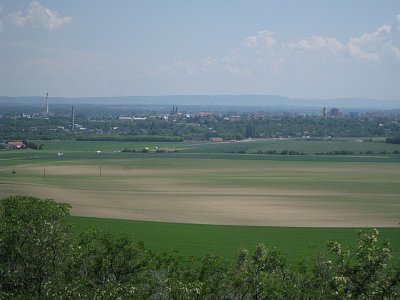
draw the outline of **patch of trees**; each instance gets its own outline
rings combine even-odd
[[[270,150],[262,151],[260,150],[255,153],[257,154],[268,154],[272,155],[276,154],[285,155],[307,155],[303,152],[302,152],[291,150],[283,150],[280,152],[275,151],[277,150]]]
[[[66,131],[57,129],[58,126],[66,126],[70,123],[66,118],[58,117],[54,117],[49,119],[37,119],[15,118],[4,118],[0,119],[0,140],[39,140],[62,139],[67,139],[69,134]]]
[[[234,121],[207,120],[207,126],[214,128],[219,136],[223,136],[228,133],[237,133],[244,137],[250,137],[254,138],[263,137],[277,137],[281,136],[286,137],[288,136],[295,137],[309,136],[314,137],[348,137],[383,136],[387,136],[399,131],[400,127],[398,123],[387,123],[383,128],[378,120],[357,118],[334,118],[322,119],[318,117],[304,116],[293,117],[289,116],[263,118],[259,118],[249,115],[241,115],[240,118]]]
[[[400,135],[392,137],[388,137],[386,140],[386,143],[395,144],[400,144]]]
[[[316,155],[351,155],[355,153],[353,151],[345,150],[338,150],[334,151],[320,152],[316,153]],[[365,153],[368,154],[370,153]]]
[[[131,149],[125,148],[121,151],[124,153],[149,153],[150,151],[150,149],[148,148],[144,148],[140,150],[141,149]],[[158,153],[175,153],[179,152],[179,150],[173,149],[163,149],[157,148],[151,152]]]
[[[384,151],[376,152],[376,153],[370,150],[364,152],[360,152],[354,153],[353,151],[345,150],[334,150],[336,151],[332,151],[318,152],[314,154],[317,155],[351,155],[358,154],[362,155],[363,154],[368,155],[379,154],[383,155],[388,154],[400,154],[400,150],[395,150],[391,152],[389,151]],[[309,154],[302,152],[291,150],[284,150],[280,151],[274,150],[267,150],[265,151],[259,150],[256,152],[248,152],[244,150],[235,151],[233,150],[229,150],[225,152],[228,153],[250,154],[259,154],[280,155],[309,155]]]
[[[39,145],[34,142],[30,141],[23,140],[25,141],[22,141],[26,146],[28,149],[38,150],[42,150],[44,146],[44,144],[41,144]]]
[[[327,252],[316,255],[311,266],[304,265],[299,268],[294,269],[288,265],[284,256],[278,249],[269,249],[260,243],[252,254],[244,249],[237,256],[235,262],[228,262],[219,257],[208,255],[202,258],[182,257],[177,254],[155,255],[141,244],[122,236],[116,236],[94,229],[86,230],[78,236],[72,235],[72,226],[68,219],[70,205],[26,196],[14,196],[0,200],[0,299],[7,299],[397,299],[400,295],[400,268],[398,259],[393,259],[388,243],[378,243],[379,232],[375,230],[359,233],[357,245],[352,249],[345,249],[339,242],[328,242]]]
[[[284,150],[279,153],[282,155],[305,155],[305,153],[291,150]]]

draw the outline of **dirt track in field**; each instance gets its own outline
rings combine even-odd
[[[292,188],[275,187],[268,185],[251,187],[220,184],[208,185],[199,179],[218,173],[213,170],[203,169],[195,173],[201,177],[189,177],[195,172],[190,169],[177,169],[171,170],[161,169],[145,170],[106,166],[103,171],[106,175],[100,178],[91,175],[97,174],[99,166],[56,165],[58,166],[46,166],[46,172],[52,175],[48,182],[0,182],[0,196],[19,194],[27,194],[43,198],[51,198],[57,201],[71,203],[73,215],[124,219],[209,224],[234,224],[241,225],[325,227],[398,227],[400,219],[400,196],[395,194],[382,195],[386,200],[381,204],[376,202],[376,195],[353,193],[338,189]],[[363,173],[367,168],[362,165],[359,169],[349,168],[340,170],[340,168],[311,168],[308,172],[343,173],[354,172],[354,174]],[[42,171],[43,167],[27,166],[25,170],[28,174]],[[231,170],[216,170],[220,173],[241,175],[241,170],[232,168]],[[289,174],[302,171],[297,168],[280,168],[279,172]],[[396,169],[390,168],[381,172],[396,173]],[[67,174],[72,177],[61,177]],[[255,173],[263,171],[259,168]]]

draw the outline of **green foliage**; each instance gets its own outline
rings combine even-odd
[[[359,232],[358,243],[356,249],[343,249],[342,245],[338,242],[332,241],[328,243],[328,248],[333,255],[333,260],[323,257],[317,262],[313,278],[315,281],[320,283],[329,299],[393,299],[400,296],[400,270],[399,265],[395,265],[391,263],[392,257],[390,248],[388,243],[378,244],[379,233],[375,228],[367,233]]]
[[[144,248],[142,244],[136,244],[131,240],[125,237],[115,237],[101,231],[91,229],[82,233],[77,239],[73,245],[73,249],[68,257],[68,267],[64,275],[64,284],[68,285],[72,298],[88,298],[105,299],[123,297],[123,298],[149,294],[145,289],[138,289],[140,282],[144,281],[148,274],[152,269],[152,264],[153,256]],[[56,290],[63,291],[63,286],[58,286]],[[62,294],[56,296],[62,297]]]
[[[395,144],[400,144],[400,135],[392,137],[388,137],[386,140],[386,143]]]
[[[173,254],[163,254],[158,259],[159,263],[158,270],[161,270],[158,275],[157,290],[157,298],[166,299],[222,299],[226,298],[230,291],[229,265],[222,258],[211,255],[207,255],[202,259],[194,257],[184,257]]]
[[[245,134],[246,138],[252,138],[259,137],[259,135],[256,130],[256,128],[253,122],[249,122],[246,126],[246,129]]]
[[[42,118],[18,118],[13,117],[9,118],[4,118],[0,119],[0,123],[2,130],[0,130],[0,140],[30,140],[39,139],[43,140],[58,139],[68,139],[69,133],[64,130],[57,129],[58,126],[67,126],[70,122],[70,118],[64,117],[52,117],[48,119]]]
[[[246,248],[239,253],[235,264],[231,264],[220,257],[208,255],[203,258],[177,256],[177,253],[158,255],[150,252],[142,244],[138,244],[123,236],[116,236],[94,229],[87,230],[75,238],[71,234],[68,221],[69,206],[26,196],[7,197],[0,202],[0,297],[14,299],[395,299],[400,297],[400,267],[394,263],[388,243],[378,243],[379,232],[375,230],[359,233],[357,247],[347,249],[337,242],[329,242],[328,247],[329,253],[323,253],[316,257],[312,268],[293,269],[288,266],[284,255],[277,249],[269,249],[260,243],[251,255]]]
[[[43,144],[39,145],[39,146],[35,143],[31,141],[28,141],[24,140],[23,143],[25,144],[28,149],[41,150],[42,150],[43,146]]]
[[[61,276],[64,261],[70,250],[71,236],[70,231],[71,227],[66,218],[69,214],[70,205],[54,203],[50,200],[42,200],[27,196],[16,196],[0,200],[0,276],[1,290],[6,292],[11,298],[15,295],[32,295],[39,298],[43,295],[45,283],[51,278]]]

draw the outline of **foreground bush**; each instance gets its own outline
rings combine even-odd
[[[40,297],[44,294],[44,286],[49,279],[63,277],[65,257],[69,256],[71,241],[71,224],[65,220],[70,208],[67,204],[59,204],[49,200],[40,200],[34,197],[18,196],[1,199],[0,214],[0,284],[1,291],[7,294],[24,297],[30,295]]]
[[[276,249],[270,250],[261,243],[251,255],[247,250],[240,251],[234,264],[210,255],[203,258],[181,257],[176,254],[155,255],[142,245],[124,237],[117,237],[95,229],[87,230],[77,237],[73,236],[68,218],[70,206],[27,196],[15,196],[0,200],[0,299],[269,299],[396,299],[400,297],[400,266],[394,262],[388,243],[378,243],[379,234],[377,230],[372,230],[366,233],[360,232],[356,249],[344,249],[339,242],[329,242],[327,253],[317,255],[312,266],[293,269],[287,265],[285,257]]]

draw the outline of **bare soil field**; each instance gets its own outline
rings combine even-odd
[[[72,204],[72,215],[124,219],[187,223],[210,224],[226,224],[270,226],[329,227],[398,227],[400,220],[400,169],[397,164],[360,164],[346,163],[338,164],[283,162],[250,162],[246,163],[233,161],[211,163],[204,160],[204,167],[198,161],[193,168],[186,161],[175,160],[173,168],[163,165],[158,166],[156,161],[147,169],[138,166],[109,161],[102,166],[102,175],[99,174],[99,166],[82,162],[49,163],[43,164],[35,163],[18,165],[18,170],[16,176],[6,175],[7,169],[0,167],[0,196],[27,194]],[[45,168],[46,178],[41,177]]]

